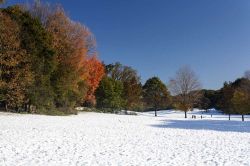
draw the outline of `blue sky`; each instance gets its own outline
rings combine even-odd
[[[238,77],[242,76],[245,70],[250,69],[250,0],[80,0],[76,1],[62,0],[49,0],[46,2],[57,3],[61,3],[72,19],[80,22],[88,26],[94,34],[97,40],[99,56],[106,63],[110,63],[118,61],[123,64],[131,66],[136,69],[141,76],[143,82],[150,77],[154,76],[158,76],[166,83],[175,73],[178,68],[184,65],[189,65],[198,75],[202,83],[204,88],[213,89],[217,89],[221,87],[224,81],[232,81]],[[27,2],[24,0],[7,0],[9,4]]]

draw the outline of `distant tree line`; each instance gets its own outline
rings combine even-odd
[[[237,78],[234,82],[225,82],[222,88],[218,90],[201,90],[204,94],[196,108],[206,109],[205,110],[209,108],[215,108],[222,111],[226,114],[228,114],[229,120],[230,120],[231,113],[232,114],[238,114],[242,115],[242,121],[244,121],[244,115],[249,114],[250,112],[250,102],[249,104],[250,98],[250,82],[249,78],[245,77],[241,78]]]
[[[136,70],[128,66],[124,66],[119,63],[112,64],[106,65],[106,74],[101,81],[99,86],[96,91],[97,107],[100,109],[104,109],[112,111],[117,110],[125,109],[126,110],[133,110],[140,111],[151,110],[155,111],[155,116],[157,116],[157,111],[163,109],[176,108],[185,111],[185,117],[187,117],[186,113],[191,110],[199,100],[202,95],[199,90],[200,88],[200,83],[194,72],[190,68],[186,67],[181,68],[176,74],[176,77],[170,81],[169,87],[161,81],[158,77],[154,77],[150,78],[146,81],[144,85],[140,82],[140,78]],[[171,90],[175,96],[171,96]]]
[[[250,112],[250,72],[246,72],[244,77],[237,79],[233,82],[225,82],[222,88],[218,90],[210,90],[202,89],[200,81],[192,69],[186,66],[179,69],[176,73],[175,77],[171,78],[167,86],[157,77],[149,78],[143,86],[141,83],[140,78],[135,70],[130,67],[121,65],[119,62],[114,64],[106,65],[106,75],[105,75],[96,91],[97,105],[98,108],[108,108],[112,110],[116,110],[124,109],[140,111],[151,110],[155,111],[155,116],[157,116],[157,110],[172,108],[182,110],[185,114],[185,118],[187,118],[187,112],[193,110],[193,108],[198,108],[204,110],[215,108],[229,115],[229,121],[231,114],[238,114],[242,115],[242,119],[244,122],[244,115],[249,114]]]

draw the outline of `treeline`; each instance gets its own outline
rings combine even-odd
[[[164,84],[158,77],[153,77],[149,79],[143,85],[136,70],[131,67],[117,63],[106,65],[98,59],[95,38],[88,28],[80,23],[71,20],[60,5],[55,5],[43,4],[38,1],[34,3],[23,6],[18,5],[0,9],[0,104],[7,111],[24,112],[47,114],[69,114],[76,113],[75,106],[94,107],[104,112],[114,112],[122,109],[139,111],[154,110],[157,117],[157,110],[170,108],[183,110],[187,119],[187,112],[195,108],[205,109],[214,108],[221,110],[229,115],[229,120],[231,114],[241,114],[244,121],[244,115],[250,113],[250,72],[246,72],[245,77],[240,78],[233,82],[226,82],[222,88],[218,90],[211,90],[201,89],[201,84],[194,71],[187,67],[181,67],[169,81],[168,85]]]
[[[104,67],[98,58],[96,52],[95,40],[92,34],[87,27],[77,22],[71,20],[60,5],[41,4],[38,0],[33,4],[22,6],[18,5],[0,9],[0,78],[0,98],[1,104],[7,110],[18,111],[25,111],[34,113],[53,114],[61,114],[76,113],[74,107],[77,105],[87,104],[95,105],[95,100],[94,93],[104,73]]]
[[[203,95],[199,103],[195,106],[198,108],[204,109],[206,110],[210,108],[215,108],[224,112],[224,113],[229,115],[229,121],[230,119],[230,115],[233,114],[238,114],[242,115],[242,121],[244,121],[244,115],[249,114],[250,114],[250,78],[248,74],[250,72],[246,72],[245,77],[239,78],[237,79],[233,82],[225,82],[222,88],[218,90],[202,90]]]
[[[97,108],[101,109],[104,111],[112,112],[116,110],[122,110],[120,109],[131,110],[142,111],[146,109],[151,109],[155,110],[167,108],[170,104],[170,94],[167,89],[166,85],[157,77],[153,77],[146,81],[145,85],[142,85],[140,78],[136,70],[128,66],[125,66],[119,63],[111,64],[105,66],[106,71],[105,75],[101,81],[99,86],[96,91]]]
[[[140,78],[135,70],[130,67],[121,65],[120,62],[106,66],[106,73],[99,86],[96,91],[97,107],[106,111],[111,111],[124,109],[127,110],[134,110],[138,111],[153,110],[155,111],[155,116],[157,116],[157,111],[163,109],[178,109],[184,111],[186,119],[187,117],[187,112],[191,111],[195,108],[206,110],[214,108],[223,112],[229,115],[229,121],[231,114],[238,114],[242,115],[242,121],[244,121],[244,115],[249,114],[250,112],[250,72],[246,72],[245,77],[239,78],[232,82],[225,82],[223,87],[218,90],[211,90],[201,89],[201,83],[193,70],[186,66],[179,69],[176,73],[174,77],[170,79],[168,85],[164,84],[158,77],[153,77],[147,80],[143,86],[141,83]]]
[[[104,77],[101,81],[99,86],[96,91],[97,108],[112,112],[116,110],[122,110],[120,109],[142,111],[151,110],[155,111],[155,116],[157,116],[157,111],[162,109],[177,108],[183,110],[185,113],[193,108],[194,104],[197,103],[200,94],[198,91],[200,88],[200,84],[194,73],[190,68],[186,67],[180,68],[176,74],[175,78],[171,79],[169,87],[161,81],[158,77],[149,78],[143,86],[141,82],[137,72],[132,68],[128,66],[125,66],[119,63],[114,64],[106,65],[106,73]],[[174,93],[171,94],[176,94],[175,96],[171,96],[169,89]],[[186,82],[186,84],[182,83]]]

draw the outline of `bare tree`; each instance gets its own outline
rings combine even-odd
[[[60,4],[52,5],[48,4],[50,3],[43,3],[39,0],[34,0],[33,3],[26,2],[28,3],[23,4],[24,9],[25,9],[34,17],[39,19],[43,25],[44,26],[46,27],[49,17],[54,14],[54,13],[60,9],[61,10],[63,10],[62,6],[58,5]]]
[[[244,77],[250,80],[250,70],[247,70],[246,72],[245,70]]]
[[[174,96],[176,105],[177,108],[185,112],[185,118],[187,118],[187,111],[192,110],[195,103],[197,103],[201,97],[201,93],[200,88],[201,90],[201,84],[198,78],[195,73],[190,67],[186,66],[182,67],[176,72],[176,73],[175,77],[172,79],[170,79],[170,85],[169,85],[171,92]]]
[[[0,4],[5,3],[5,0],[0,0]]]

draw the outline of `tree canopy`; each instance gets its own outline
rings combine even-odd
[[[161,108],[166,108],[170,103],[170,95],[166,86],[158,77],[153,77],[149,79],[148,79],[143,87],[143,97],[146,104],[150,107],[154,108],[155,112],[155,116],[157,116],[157,110]]]

